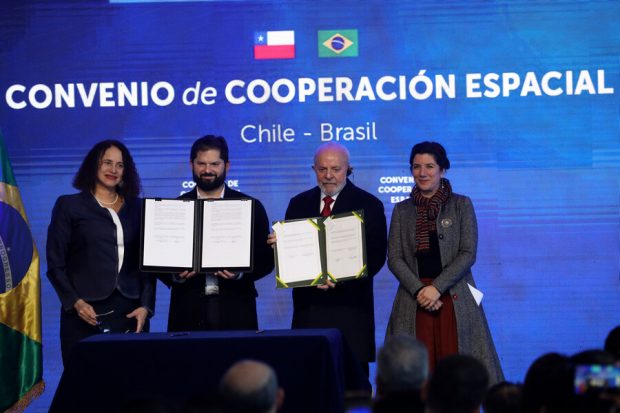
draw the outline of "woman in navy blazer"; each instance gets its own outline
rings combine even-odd
[[[148,317],[154,309],[155,285],[153,278],[138,270],[141,203],[138,197],[140,190],[140,180],[133,160],[126,146],[119,141],[107,140],[98,143],[89,151],[74,179],[73,185],[81,193],[60,196],[56,202],[48,230],[47,249],[47,275],[61,302],[60,334],[63,363],[67,362],[70,352],[81,339],[102,332],[139,332],[148,330]]]

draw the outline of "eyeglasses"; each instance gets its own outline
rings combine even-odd
[[[96,314],[97,322],[97,327],[101,333],[102,333],[106,334],[111,332],[111,329],[100,320],[101,317],[104,317],[110,315],[114,313],[114,309],[104,313]]]
[[[112,331],[111,326],[106,323],[105,321],[107,320],[106,316],[108,316],[114,313],[114,309],[104,313],[96,314],[97,320],[97,327],[101,333],[106,334],[112,333]],[[124,334],[131,333],[135,330],[129,329],[128,329],[123,332]],[[103,320],[99,319],[101,318],[105,319]]]

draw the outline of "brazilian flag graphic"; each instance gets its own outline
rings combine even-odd
[[[34,244],[20,195],[12,170],[1,133],[0,134],[0,411],[22,412],[32,400],[44,391],[42,376],[41,309],[40,291],[39,256]]]
[[[357,57],[359,52],[358,39],[358,33],[357,29],[343,29],[339,30],[318,30],[318,52],[319,57]]]

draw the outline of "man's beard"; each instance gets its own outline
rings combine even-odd
[[[213,174],[208,174],[206,173],[201,175],[200,177],[193,173],[193,179],[199,189],[203,191],[210,191],[218,188],[222,186],[226,179],[226,172],[224,170],[220,176]],[[215,178],[211,181],[204,181],[200,178],[209,176],[214,176]]]
[[[319,187],[324,194],[329,196],[333,196],[337,194],[343,189],[346,184],[347,180],[344,180],[334,188],[329,190],[319,181],[317,183]]]

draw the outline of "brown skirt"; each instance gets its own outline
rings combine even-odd
[[[448,291],[439,297],[443,304],[439,310],[435,311],[428,311],[419,306],[416,313],[416,338],[425,344],[429,353],[429,372],[434,371],[435,366],[439,360],[449,355],[458,354],[458,341],[456,320],[454,310],[453,301]],[[426,285],[432,284],[433,279],[422,278],[421,281]]]

